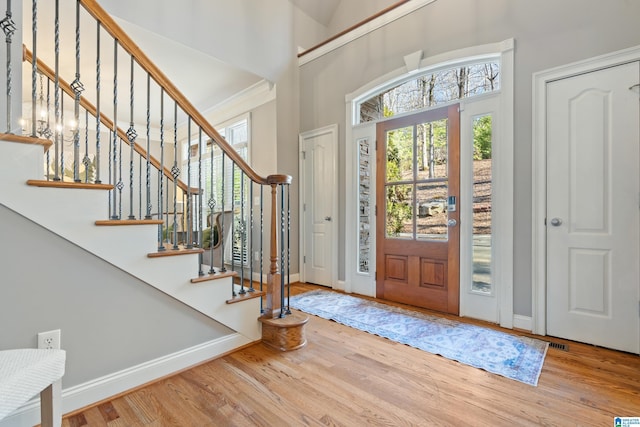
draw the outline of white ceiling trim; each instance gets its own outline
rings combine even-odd
[[[228,99],[202,113],[210,123],[222,123],[242,114],[250,111],[264,104],[272,101],[276,99],[276,86],[266,80],[262,80]]]
[[[378,29],[416,10],[436,1],[437,0],[413,0],[403,4],[376,18],[333,40],[303,55],[298,58],[298,65],[301,66],[310,62],[357,39]]]

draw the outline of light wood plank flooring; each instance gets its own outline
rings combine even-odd
[[[279,353],[257,344],[65,417],[63,426],[397,426],[612,426],[614,416],[640,416],[640,356],[557,339],[552,341],[569,344],[569,352],[550,347],[536,388],[316,317],[311,316],[307,329],[308,344],[304,349],[286,353]],[[298,293],[315,287],[297,284],[291,293]]]

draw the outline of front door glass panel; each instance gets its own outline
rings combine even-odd
[[[386,238],[398,239],[448,241],[448,236],[448,153],[447,118],[386,131],[386,167],[385,190],[386,197],[385,214]]]

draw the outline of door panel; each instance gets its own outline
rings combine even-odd
[[[457,314],[459,309],[459,203],[459,113],[456,105],[387,121],[377,124],[377,138],[378,142],[377,161],[377,269],[376,293],[378,297],[450,313]]]
[[[335,241],[334,232],[334,195],[335,183],[334,148],[336,133],[333,129],[325,131],[321,130],[308,132],[301,136],[303,155],[301,162],[301,167],[303,175],[304,195],[302,211],[305,228],[303,239],[303,247],[304,281],[327,286],[333,286],[333,275],[337,266],[334,266],[335,255],[333,250]]]
[[[639,126],[640,108],[637,95],[628,89],[640,79],[640,66],[636,62],[548,83],[547,124],[547,334],[636,353],[640,352],[640,323],[638,302],[640,291],[640,211],[638,207],[640,190],[640,141]]]

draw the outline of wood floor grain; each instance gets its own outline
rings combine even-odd
[[[515,426],[612,426],[614,416],[640,416],[640,357],[587,345],[555,339],[569,345],[569,351],[549,348],[537,388],[530,386],[310,315],[307,331],[308,345],[300,350],[282,353],[257,344],[63,418],[63,427],[91,426]],[[292,287],[292,294],[316,288],[299,284]]]

